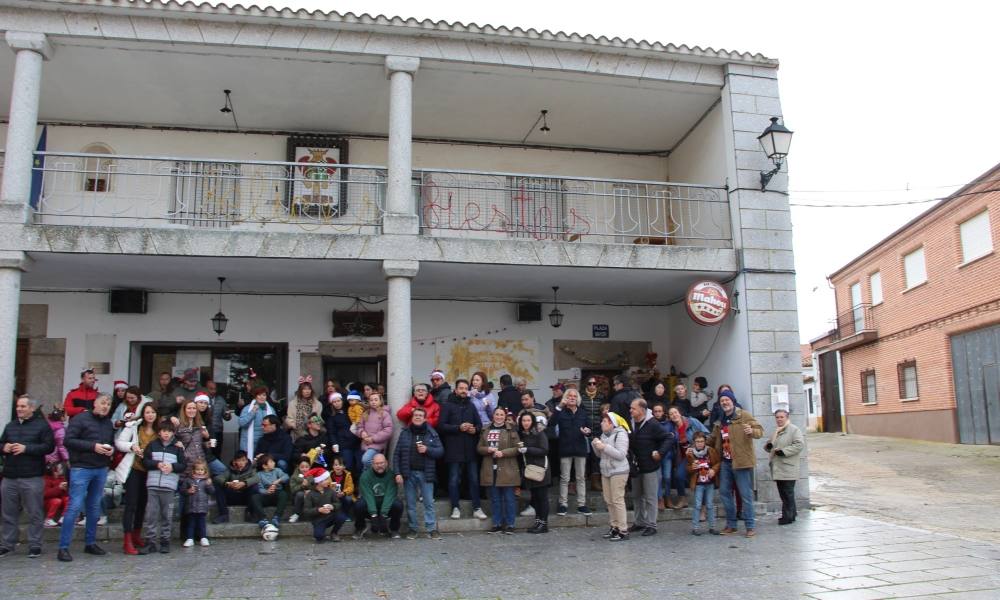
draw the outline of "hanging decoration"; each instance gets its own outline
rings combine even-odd
[[[620,366],[626,366],[631,362],[628,351],[623,351],[604,357],[589,356],[582,353],[569,346],[560,346],[560,350],[581,362],[588,365],[601,365],[616,364]]]
[[[380,337],[384,335],[384,311],[372,311],[367,309],[359,298],[355,298],[353,303],[347,311],[333,311],[333,337]]]
[[[508,327],[497,327],[499,328],[462,334],[455,334],[423,338],[414,338],[412,342],[420,346],[436,346],[448,342],[457,342],[461,340],[470,340],[481,337],[497,334],[508,331]]]

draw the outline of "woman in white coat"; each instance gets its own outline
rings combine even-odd
[[[141,533],[147,500],[146,471],[142,464],[143,451],[157,436],[155,426],[157,419],[156,407],[151,403],[145,403],[134,419],[125,421],[115,440],[116,449],[124,454],[114,470],[114,475],[124,486],[123,501],[123,553],[133,555],[138,554],[137,548],[144,545]]]
[[[629,441],[629,428],[625,420],[615,413],[610,412],[601,418],[602,436],[593,440],[592,445],[599,459],[602,482],[602,494],[609,511],[610,530],[603,536],[611,541],[623,541],[629,538],[625,500],[625,488],[629,478],[630,468],[628,459]]]
[[[795,484],[800,475],[800,455],[805,446],[804,436],[799,428],[790,422],[788,410],[780,409],[774,412],[777,427],[770,439],[764,446],[764,450],[769,453],[769,462],[772,478],[775,481],[782,504],[782,516],[779,520],[779,525],[786,525],[795,521],[797,513],[795,499]]]

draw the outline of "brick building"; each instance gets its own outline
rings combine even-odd
[[[1000,279],[1000,258],[993,251],[1000,232],[1000,164],[986,173],[925,212],[828,277],[836,290],[837,328],[812,343],[820,357],[820,370],[838,369],[837,379],[820,374],[824,407],[842,415],[848,433],[914,438],[943,442],[1000,443],[1000,293],[995,283]],[[824,419],[828,431],[839,425]]]

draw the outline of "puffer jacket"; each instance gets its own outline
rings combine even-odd
[[[722,427],[728,423],[729,440],[732,453],[731,459],[733,468],[739,469],[756,467],[756,459],[753,440],[763,437],[763,428],[747,411],[735,407],[733,414],[727,418],[725,415],[714,425],[709,444],[715,448],[724,461]],[[744,433],[743,426],[748,424],[752,427],[752,433],[748,435]]]
[[[590,428],[591,424],[589,417],[585,411],[578,407],[575,412],[566,407],[557,409],[553,415],[553,420],[558,430],[559,457],[586,457],[589,453],[589,444],[588,437],[582,433],[581,428]]]
[[[602,434],[599,439],[606,446],[601,450],[597,450],[596,445],[594,450],[600,459],[601,476],[609,478],[618,475],[628,475],[630,471],[630,466],[627,458],[630,444],[629,434],[623,427],[617,426],[609,432]]]
[[[49,420],[48,423],[52,431],[55,443],[54,450],[45,457],[46,463],[49,464],[56,462],[64,462],[69,460],[69,454],[64,444],[65,436],[65,424],[61,421],[55,421]]]
[[[429,425],[425,424],[426,430],[422,435],[422,441],[426,448],[423,470],[426,482],[436,482],[436,461],[444,456],[444,448],[438,433]],[[397,472],[405,478],[411,477],[411,451],[415,443],[415,436],[411,426],[402,429],[396,444],[393,460]]]
[[[71,467],[94,468],[106,468],[110,466],[111,457],[102,455],[94,451],[95,444],[114,444],[114,431],[113,424],[109,417],[99,417],[90,411],[85,411],[72,418],[66,430],[65,443],[69,453]]]
[[[200,479],[189,476],[182,479],[179,490],[187,499],[185,505],[185,514],[207,514],[209,510],[209,500],[215,492],[211,479],[207,478]],[[193,494],[189,491],[192,487],[196,489]]]
[[[187,469],[183,451],[176,446],[176,438],[172,438],[166,445],[158,437],[146,447],[144,453],[143,464],[147,470],[147,488],[153,489],[172,490],[177,490],[181,474]],[[164,473],[158,468],[161,463],[171,464],[172,468],[171,473]]]
[[[773,480],[778,481],[796,480],[801,477],[800,468],[801,453],[805,446],[805,441],[801,430],[792,423],[788,423],[784,430],[776,436],[773,444],[769,441],[763,448],[770,453],[770,469]],[[777,451],[781,451],[782,455],[778,455]]]
[[[67,416],[71,418],[93,408],[94,402],[99,394],[97,388],[87,388],[81,383],[78,387],[74,388],[68,392],[64,400],[64,410]]]
[[[392,416],[389,408],[383,407],[381,411],[370,410],[363,413],[361,420],[356,424],[355,433],[360,440],[362,431],[367,432],[371,437],[371,443],[362,440],[361,445],[362,450],[374,449],[380,452],[383,452],[392,436],[393,429]]]
[[[517,433],[510,424],[505,424],[503,428],[495,429],[487,427],[482,430],[477,448],[478,453],[485,457],[482,462],[480,474],[480,484],[484,487],[510,487],[519,486],[521,482],[521,473],[518,465],[519,461],[518,443],[520,439]],[[503,457],[498,459],[487,455],[491,453],[489,439],[492,431],[498,431],[500,436],[496,447],[502,452]],[[494,465],[496,465],[496,480],[494,483]]]
[[[0,436],[0,447],[7,443],[17,443],[25,445],[25,450],[21,455],[4,454],[4,477],[13,479],[42,477],[45,472],[45,458],[55,447],[55,441],[52,431],[46,419],[36,413],[28,419],[21,421],[16,418],[8,423]]]
[[[436,402],[432,396],[428,395],[425,399],[423,404],[420,404],[415,397],[411,397],[410,401],[399,409],[396,414],[397,419],[401,422],[407,425],[411,422],[413,410],[418,407],[423,408],[426,412],[426,419],[431,427],[437,427],[440,416],[440,405]]]
[[[629,443],[637,463],[639,474],[649,473],[660,469],[661,461],[666,459],[675,443],[675,437],[667,433],[661,425],[651,416],[647,412],[647,418],[641,423],[633,425]],[[656,460],[651,456],[654,451],[659,453],[661,460]]]

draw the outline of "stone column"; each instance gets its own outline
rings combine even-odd
[[[413,57],[387,56],[385,62],[386,75],[390,81],[390,105],[388,147],[388,172],[386,213],[383,219],[383,233],[417,235],[419,226],[412,201],[412,128],[413,76],[419,67],[420,59]]]
[[[44,34],[8,31],[6,35],[6,42],[16,54],[7,135],[3,182],[0,191],[0,203],[23,207],[20,221],[27,220],[27,205],[31,188],[33,154],[36,144],[35,138],[41,82],[42,62],[52,56],[52,50]]]
[[[24,252],[16,251],[0,251],[0,429],[10,421],[12,409],[12,394],[15,383],[15,365],[21,280],[21,273],[26,267],[29,260]]]
[[[774,116],[782,117],[776,68],[731,64],[726,66],[726,83],[722,92],[722,100],[734,241],[741,252],[743,267],[746,271],[735,283],[741,291],[740,301],[748,329],[751,401],[748,405],[768,436],[774,431],[775,423],[771,410],[771,384],[788,385],[792,422],[805,432],[807,417],[802,381],[790,212],[787,193],[788,185],[787,164],[772,178],[765,191],[760,189],[760,172],[771,170],[774,166],[766,157],[757,139]],[[757,492],[759,500],[772,508],[781,506],[767,464],[767,455],[758,442]],[[807,456],[802,454],[802,476],[796,487],[796,495],[807,504],[809,495]]]
[[[386,322],[387,360],[386,401],[394,413],[410,399],[410,390],[412,383],[412,344],[411,321],[411,279],[416,276],[419,269],[419,261],[395,260],[384,260],[383,271],[387,279],[388,295],[388,302]]]

